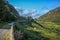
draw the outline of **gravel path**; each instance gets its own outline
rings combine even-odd
[[[13,27],[13,23],[9,23],[9,24],[4,27],[6,28],[0,29],[0,40],[4,40],[4,38],[9,28]],[[11,32],[13,30],[12,28]],[[12,37],[12,36],[11,35],[11,37]]]
[[[0,40],[4,40],[4,38],[7,32],[7,29],[0,29]]]

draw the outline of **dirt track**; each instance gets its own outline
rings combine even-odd
[[[7,32],[7,29],[0,29],[0,40],[4,40],[4,38]]]
[[[11,35],[13,34],[13,23],[8,23],[10,24],[7,24],[4,28],[0,29],[0,40],[4,40],[5,35],[6,35],[9,28],[11,28],[12,30],[11,31]],[[14,36],[11,36],[11,38],[14,39],[12,37]]]

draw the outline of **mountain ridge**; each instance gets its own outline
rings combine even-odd
[[[60,19],[60,7],[58,7],[54,9],[41,16],[37,19],[45,21],[57,22],[60,22],[59,19],[60,21],[59,17]]]

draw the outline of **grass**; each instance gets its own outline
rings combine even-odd
[[[10,40],[10,33],[11,29],[8,29],[7,33],[4,39],[5,40]]]
[[[42,31],[41,32],[43,32],[42,34],[44,33],[44,35],[45,37],[49,37],[50,38],[50,40],[60,40],[60,32],[59,31],[60,30],[60,25],[52,22],[40,22],[46,28],[46,31],[44,31],[44,32]],[[47,32],[46,32],[47,31]]]
[[[9,24],[7,22],[3,22],[1,23],[0,24],[0,28],[4,28],[6,24]]]
[[[60,25],[57,24],[52,22],[42,22],[44,21],[40,22],[39,20],[40,24],[41,24],[46,28],[44,28],[37,24],[33,22],[32,21],[32,26],[31,26],[27,24],[16,23],[16,28],[15,26],[16,29],[14,30],[19,30],[23,32],[24,34],[24,38],[25,36],[26,40],[60,40]]]

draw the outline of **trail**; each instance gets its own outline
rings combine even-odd
[[[0,29],[0,40],[4,40],[4,36],[6,35],[7,31],[7,29]]]
[[[13,40],[15,39],[13,37],[12,39],[13,35],[12,37],[13,31],[13,24],[15,23],[10,23],[8,24],[4,27],[5,28],[0,29],[0,40],[4,40],[5,35],[6,35],[9,28],[11,28],[11,37],[10,39]]]

